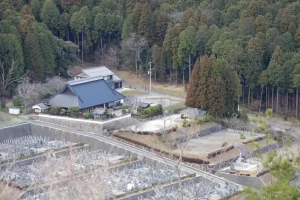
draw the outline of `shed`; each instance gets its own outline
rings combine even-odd
[[[9,114],[18,115],[20,114],[20,108],[9,108]]]
[[[43,110],[49,109],[49,107],[43,103],[38,103],[40,104],[37,104],[33,106],[32,107],[34,113],[39,114],[37,113],[42,113]]]

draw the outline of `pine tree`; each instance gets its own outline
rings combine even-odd
[[[143,4],[139,3],[137,3],[134,7],[133,11],[131,13],[128,18],[133,27],[133,30],[137,31],[141,15],[142,14]]]
[[[152,42],[152,38],[153,24],[152,19],[153,21],[153,16],[152,12],[151,7],[148,3],[145,3],[143,6],[142,11],[139,22],[138,27],[138,34],[145,38],[151,45]]]
[[[192,72],[191,65],[191,58],[193,51],[194,53],[195,47],[195,40],[196,30],[194,29],[195,28],[190,26],[188,27],[180,33],[180,44],[178,50],[178,57],[181,65],[184,65],[183,60],[188,57],[189,61],[189,80],[191,77],[191,70]]]
[[[163,14],[158,14],[156,21],[155,33],[154,38],[154,42],[160,46],[164,45],[163,44],[163,43],[166,33],[168,27],[167,16],[166,16]]]
[[[193,11],[192,9],[188,9],[184,11],[182,15],[180,20],[180,24],[183,30],[184,29],[189,26],[188,25],[190,18],[192,18],[193,16]]]
[[[239,99],[239,98],[242,94],[242,90],[240,82],[240,80],[236,71],[233,66],[229,64],[226,60],[222,59],[217,59],[215,63],[215,67],[217,67],[220,73],[225,86],[226,92],[224,96],[225,101],[224,104],[224,113],[230,113],[234,112],[237,106]]]
[[[30,71],[30,75],[33,80],[39,81],[43,81],[44,79],[44,62],[42,53],[40,47],[39,43],[38,38],[35,34],[31,33],[28,33],[25,38],[24,42],[25,62],[26,69]]]
[[[162,80],[164,76],[164,69],[161,68],[163,68],[162,55],[162,48],[156,44],[152,46],[152,64],[153,62],[152,69],[152,75],[154,75],[154,80],[156,83],[157,79],[157,77],[158,71]]]
[[[208,102],[209,106],[208,110],[211,115],[215,116],[221,116],[224,114],[225,110],[225,99],[226,91],[224,82],[222,79],[222,77],[218,69],[213,64],[211,72],[212,70],[212,72],[208,82],[209,86],[208,87],[208,95],[207,93],[209,104]]]
[[[200,95],[196,94],[199,92],[198,87],[199,87],[200,73],[200,69],[201,69],[200,65],[200,61],[198,59],[194,65],[194,66],[191,79],[188,86],[186,100],[186,105],[190,107],[196,107],[198,106],[197,101],[198,99],[196,98]]]
[[[51,0],[46,0],[43,4],[40,15],[42,20],[49,28],[52,32],[57,26],[58,22],[60,13],[57,7],[53,1]]]
[[[294,38],[295,42],[298,48],[299,46],[300,48],[300,26],[298,26],[298,30],[297,28]]]
[[[200,70],[199,85],[196,95],[197,93],[197,103],[194,105],[198,108],[204,109],[208,109],[209,107],[208,91],[209,87],[209,83],[211,67],[211,62],[208,56],[207,55],[203,55],[205,56],[201,57],[200,66]]]

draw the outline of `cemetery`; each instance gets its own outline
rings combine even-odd
[[[186,200],[193,196],[196,190],[200,191],[199,196],[204,199],[222,198],[227,196],[231,196],[242,188],[238,185],[219,178],[207,176],[203,177],[196,173],[188,170],[181,170],[172,165],[158,161],[155,159],[143,156],[137,153],[98,139],[83,134],[75,133],[62,129],[44,126],[37,124],[24,124],[15,126],[0,129],[0,152],[3,160],[9,160],[22,157],[23,158],[12,162],[1,164],[1,169],[0,180],[12,187],[24,192],[23,197],[29,200],[46,200],[55,193],[55,195],[72,196],[74,192],[82,190],[93,190],[97,186],[97,192],[95,193],[99,199],[107,199],[112,198],[132,200],[143,199],[177,199],[178,195],[178,191],[176,187],[180,178],[183,184],[182,190]],[[164,197],[165,191],[168,191],[169,195]],[[30,155],[30,157],[24,157]]]

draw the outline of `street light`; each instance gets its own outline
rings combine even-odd
[[[151,60],[148,64],[150,65],[150,69],[148,70],[148,74],[150,77],[150,82],[149,91],[151,91],[151,85],[152,81],[151,83],[152,73],[152,67],[151,69],[152,65],[152,64]]]

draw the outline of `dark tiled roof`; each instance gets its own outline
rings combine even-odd
[[[74,106],[79,107],[78,98],[77,96],[70,94],[58,94],[49,100],[49,105],[53,106],[64,107],[62,108],[76,107]]]
[[[78,84],[70,86],[75,93],[76,93],[79,98],[79,106],[82,110],[82,108],[86,108],[106,103],[120,100],[125,98],[123,95],[114,90],[109,87],[107,83],[103,80],[94,80],[96,81],[86,82],[82,84]]]
[[[113,89],[109,87],[109,85],[100,77],[90,77],[92,78],[87,78],[79,80],[73,81],[69,81],[61,92],[61,93],[68,87],[75,95],[69,94],[59,94],[50,99],[49,104],[53,106],[59,106],[64,107],[77,106],[81,109],[92,107],[107,103],[121,100],[125,98],[124,96]]]

